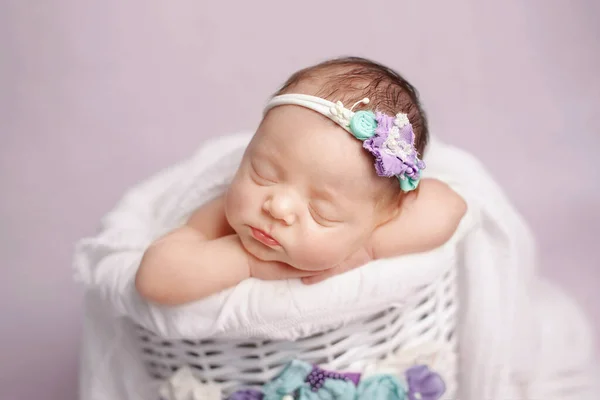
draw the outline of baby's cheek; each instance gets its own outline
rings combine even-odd
[[[248,199],[245,200],[244,196],[242,195],[243,191],[240,185],[233,184],[228,190],[226,196],[226,200],[225,205],[227,218],[230,219],[229,223],[234,223],[239,222],[242,215],[246,212],[246,208],[248,208]]]
[[[349,254],[345,246],[333,237],[328,237],[317,240],[312,240],[304,242],[296,249],[295,259],[295,263],[298,268],[315,271],[328,269],[343,261]]]

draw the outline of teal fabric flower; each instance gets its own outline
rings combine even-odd
[[[358,387],[358,399],[363,400],[371,399],[384,400],[406,400],[406,390],[402,383],[395,377],[392,375],[382,374],[380,375],[373,375],[361,381]]]
[[[398,179],[400,183],[401,190],[404,192],[408,192],[414,190],[418,187],[420,180],[420,178],[416,178],[404,177],[400,178],[400,176]]]
[[[371,111],[357,111],[351,119],[349,128],[353,135],[358,139],[363,141],[373,136],[377,127],[377,120],[375,114]]]
[[[278,377],[267,383],[263,386],[264,400],[281,400],[287,397],[296,400],[356,400],[356,386],[354,381],[350,378],[342,379],[336,379],[324,377],[321,386],[313,386],[310,382],[309,375],[316,367],[302,361],[294,360],[287,365]],[[326,375],[326,371],[316,370],[321,371]]]
[[[278,377],[267,383],[263,386],[264,400],[280,400],[284,399],[305,400],[417,400],[420,392],[424,396],[433,396],[432,400],[438,397],[444,390],[431,390],[428,384],[435,374],[421,367],[407,371],[407,377],[409,382],[410,392],[398,378],[393,375],[385,374],[374,375],[361,380],[358,385],[350,378],[339,379],[338,375],[345,375],[337,373],[324,371],[305,362],[294,360],[287,365]],[[310,372],[318,378],[318,385],[310,385],[315,378]],[[333,377],[328,377],[327,374],[333,374]]]
[[[298,360],[293,360],[283,370],[278,377],[267,383],[263,386],[264,400],[281,400],[286,395],[291,395],[301,387],[306,385],[305,380],[308,375],[311,371],[313,367],[309,364]]]

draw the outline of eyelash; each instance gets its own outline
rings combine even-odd
[[[274,184],[275,182],[268,179],[264,178],[259,174],[258,173],[254,167],[255,166],[251,166],[252,171],[252,175],[256,176],[255,177],[254,179],[257,184],[263,184],[261,185],[268,184]],[[261,181],[263,182],[257,182],[257,180]]]
[[[320,225],[325,226],[327,226],[318,221],[321,220],[327,223],[334,224],[338,222],[339,221],[334,221],[323,217],[317,212],[316,212],[312,206],[309,206],[309,210],[313,219]],[[315,216],[316,214],[316,218]]]

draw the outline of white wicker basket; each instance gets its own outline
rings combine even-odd
[[[429,343],[434,343],[452,353],[452,363],[444,363],[444,371],[437,371],[445,378],[448,389],[444,398],[454,398],[457,371],[456,362],[457,341],[456,332],[457,301],[456,274],[453,268],[449,268],[439,279],[415,291],[406,301],[402,307],[384,307],[381,312],[338,329],[299,339],[295,342],[264,340],[230,340],[217,337],[199,340],[166,340],[139,326],[134,328],[148,373],[155,379],[166,379],[184,364],[190,366],[201,381],[220,383],[226,395],[242,387],[257,387],[276,376],[285,364],[296,358],[334,370],[343,370],[376,360],[381,360],[400,350]]]

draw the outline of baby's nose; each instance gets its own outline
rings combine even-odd
[[[294,223],[296,219],[294,208],[294,202],[291,197],[286,195],[280,194],[281,195],[272,196],[264,202],[263,209],[271,215],[275,219],[283,221],[286,225],[290,225]]]

